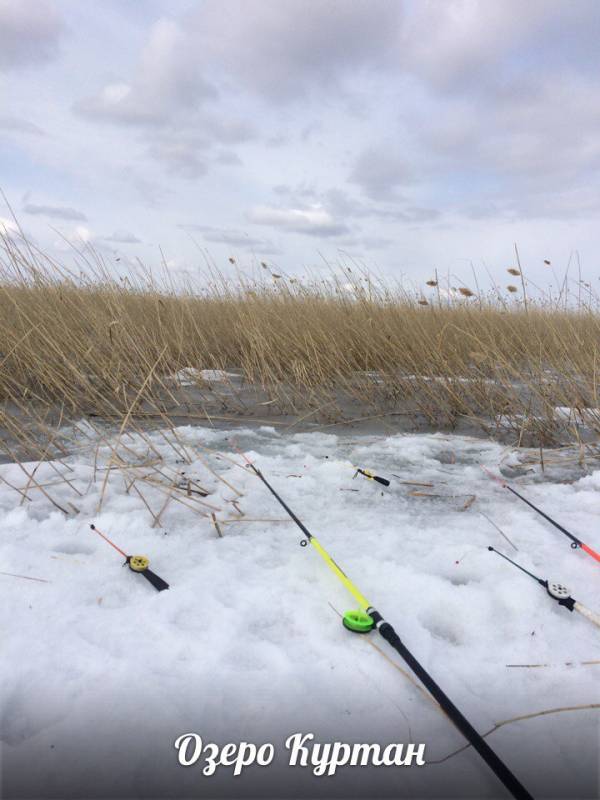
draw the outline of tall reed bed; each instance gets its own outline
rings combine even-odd
[[[573,307],[550,297],[526,298],[526,281],[484,294],[465,286],[442,290],[436,277],[424,283],[423,290],[409,292],[354,269],[324,281],[288,279],[264,266],[264,280],[240,276],[232,283],[213,271],[198,287],[160,284],[147,271],[124,279],[111,277],[97,253],[86,253],[86,269],[76,273],[22,243],[4,239],[0,279],[0,425],[22,441],[32,442],[66,419],[90,415],[117,420],[151,411],[166,417],[186,404],[173,375],[184,368],[240,371],[246,384],[254,384],[263,392],[265,413],[283,413],[332,422],[348,416],[348,407],[366,416],[399,412],[422,423],[450,428],[465,419],[491,433],[510,430],[515,441],[544,445],[594,436],[600,431],[598,388],[600,320],[592,293]],[[522,277],[521,269],[509,268],[510,274]],[[230,402],[240,410],[233,391]]]

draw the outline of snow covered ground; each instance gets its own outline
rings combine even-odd
[[[513,484],[593,547],[600,550],[598,523],[600,470],[570,483],[560,471],[518,470],[519,455],[491,442],[447,435],[339,436],[320,433],[280,434],[268,427],[231,432],[184,426],[173,432],[123,437],[117,464],[108,446],[83,439],[79,449],[61,462],[23,465],[69,515],[64,515],[38,487],[26,490],[27,500],[4,480],[24,491],[29,479],[17,464],[0,466],[0,570],[4,597],[0,610],[3,647],[1,709],[3,784],[31,797],[156,797],[264,795],[277,784],[279,796],[502,797],[505,791],[471,748],[442,764],[406,770],[341,768],[333,778],[314,778],[307,770],[286,768],[282,742],[295,731],[312,732],[319,742],[426,742],[426,761],[433,762],[463,745],[462,736],[390,661],[403,664],[376,633],[364,637],[346,632],[337,613],[353,608],[353,601],[311,548],[298,547],[301,535],[256,476],[213,452],[242,463],[229,441],[232,435],[372,603],[386,615],[407,645],[479,731],[501,721],[547,709],[600,703],[600,664],[578,664],[600,659],[600,629],[552,602],[539,585],[486,549],[489,543],[536,574],[565,582],[577,600],[600,612],[600,564],[569,546],[568,540],[481,471],[479,464],[525,472]],[[547,715],[504,726],[487,739],[536,797],[597,797],[600,709]],[[199,767],[181,768],[176,761],[174,738],[191,730],[214,742],[273,742],[283,757],[279,772],[253,767],[234,780],[226,767],[206,779]],[[159,594],[140,576],[121,566],[123,558],[89,528],[91,521],[127,553],[147,555],[152,569],[171,584],[170,590]],[[388,489],[354,474],[353,465],[369,468],[393,481]],[[208,497],[164,488],[179,472],[182,487],[207,489]],[[515,551],[480,512],[491,518],[519,549]],[[201,501],[214,506],[222,537]],[[537,668],[506,667],[515,664],[545,664]]]

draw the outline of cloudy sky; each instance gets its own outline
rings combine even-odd
[[[174,270],[195,269],[205,251],[220,265],[232,256],[244,263],[263,259],[295,275],[325,259],[357,258],[379,271],[420,280],[435,268],[468,277],[470,263],[496,271],[512,264],[515,240],[532,276],[543,276],[543,258],[562,268],[577,249],[585,269],[594,274],[600,249],[600,46],[600,4],[593,0],[215,0],[0,0],[0,184],[26,232],[45,248],[61,250],[65,240],[91,241],[110,257],[156,262],[161,250]]]

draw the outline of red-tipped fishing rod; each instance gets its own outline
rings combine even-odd
[[[343,618],[343,624],[348,630],[366,634],[375,629],[401,657],[428,690],[452,722],[478,753],[510,793],[518,800],[533,800],[531,795],[445,693],[434,679],[409,650],[388,621],[376,610],[324,548],[284,501],[258,468],[234,445],[235,449],[245,460],[252,470],[300,529],[304,537],[301,543],[304,546],[310,544],[359,604],[360,610],[347,612]]]
[[[596,561],[600,563],[600,554],[586,544],[553,519],[518,492],[505,481],[495,475],[483,465],[480,465],[486,474],[521,500],[545,519],[558,530],[571,540],[571,546],[574,550],[580,548]]]
[[[140,574],[148,580],[159,592],[169,588],[169,584],[149,569],[149,560],[146,556],[138,555],[132,556],[128,555],[113,542],[93,524],[90,524],[90,528],[100,536],[125,558],[125,564],[134,572]]]
[[[490,545],[487,550],[494,552],[536,581],[545,589],[548,595],[560,605],[566,608],[571,612],[576,611],[585,617],[600,628],[600,616],[586,607],[571,596],[569,590],[563,584],[538,577]]]

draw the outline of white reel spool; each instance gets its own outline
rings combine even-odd
[[[547,585],[547,590],[550,595],[557,600],[563,600],[570,597],[570,590],[562,584],[558,582],[553,581],[549,581]]]

